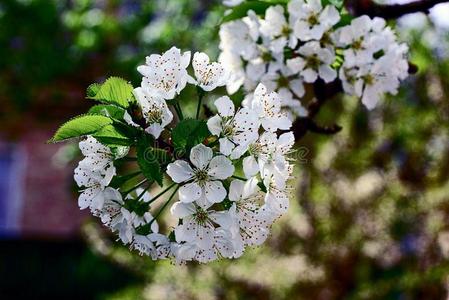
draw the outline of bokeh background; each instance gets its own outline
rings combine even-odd
[[[308,133],[297,145],[299,151],[290,211],[273,226],[273,234],[263,246],[246,252],[241,259],[201,265],[174,266],[168,262],[154,262],[130,252],[86,213],[78,210],[72,172],[79,154],[75,144],[46,145],[46,141],[61,122],[86,110],[92,103],[84,99],[85,89],[91,82],[99,82],[112,75],[117,75],[139,84],[136,68],[148,54],[161,52],[174,45],[185,50],[202,50],[216,58],[218,54],[217,31],[224,9],[219,1],[161,0],[0,0],[0,299],[281,299],[448,299],[449,281],[449,40],[449,9],[444,4],[433,8],[429,17],[421,13],[406,16],[390,24],[398,29],[399,39],[410,44],[410,59],[420,70],[405,82],[397,96],[387,97],[381,106],[369,113],[356,99],[340,96],[331,99],[320,112],[319,119],[322,124],[338,122],[344,129],[333,137]]]

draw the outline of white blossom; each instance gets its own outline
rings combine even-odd
[[[111,223],[111,227],[114,231],[117,230],[119,234],[119,237],[124,244],[128,244],[132,243],[136,234],[136,228],[142,226],[151,222],[151,228],[152,232],[158,232],[158,224],[153,218],[150,212],[146,212],[142,215],[138,215],[135,211],[130,211],[122,206],[120,214],[118,218],[116,217],[113,223]]]
[[[408,50],[407,45],[398,43],[394,34],[390,28],[386,27],[386,23],[384,19],[378,18],[371,19],[367,16],[363,16],[353,20],[350,25],[341,28],[337,33],[337,40],[340,47],[346,47],[343,52],[344,60],[339,72],[339,77],[342,83],[343,88],[346,93],[360,97],[364,105],[369,109],[373,109],[382,97],[384,93],[396,94],[398,88],[401,80],[405,79],[408,75],[408,63],[406,57]]]
[[[152,95],[151,93],[144,89],[139,87],[134,90],[134,94],[140,107],[141,107],[143,116],[148,126],[145,130],[156,138],[159,138],[160,134],[164,129],[173,119],[173,115],[167,105],[165,100],[161,98],[156,94]]]
[[[239,55],[234,53],[231,51],[222,51],[219,56],[219,61],[226,69],[229,75],[228,82],[227,80],[226,87],[228,94],[233,94],[238,91],[238,89],[242,86],[245,81],[246,76],[242,61]]]
[[[215,240],[215,229],[217,225],[226,230],[231,226],[232,222],[230,214],[224,211],[217,212],[212,210],[207,210],[193,203],[189,203],[177,202],[172,206],[171,211],[172,215],[183,220],[182,224],[177,226],[175,229],[176,242],[181,243],[186,242],[184,243],[192,244],[198,247],[196,254],[200,260],[205,262],[214,259],[216,256],[214,248]]]
[[[210,63],[210,60],[207,54],[200,52],[196,52],[193,57],[192,64],[194,71],[197,83],[204,91],[211,91],[217,87],[222,86],[226,84],[228,80],[228,74],[220,63],[214,62]]]
[[[278,52],[278,49],[284,50],[282,49],[287,45],[291,48],[295,48],[298,42],[297,38],[294,34],[292,29],[285,16],[284,8],[280,4],[275,6],[270,6],[266,11],[264,20],[261,20],[260,32],[271,39],[270,43],[271,43],[273,51]]]
[[[243,244],[249,246],[262,244],[268,236],[271,223],[271,218],[267,218],[268,215],[263,213],[259,203],[262,197],[255,178],[249,178],[246,182],[239,180],[234,180],[231,182],[229,194],[229,200],[233,201],[235,209],[234,212],[230,210],[231,214],[237,221],[238,233]]]
[[[172,163],[167,166],[167,173],[175,183],[184,183],[179,190],[179,197],[181,202],[188,203],[195,201],[200,205],[206,208],[215,203],[221,202],[226,196],[226,191],[221,181],[230,177],[234,172],[234,167],[229,159],[222,155],[213,157],[213,153],[212,149],[201,144],[191,148],[190,157],[190,161],[193,167],[187,162],[183,160],[178,160]]]
[[[296,37],[302,41],[319,40],[324,36],[322,35],[340,21],[340,14],[334,6],[328,5],[323,9],[321,2],[321,0],[309,0],[305,1],[301,0],[293,0],[288,5],[288,10],[293,19],[295,19],[293,27],[293,31]]]
[[[322,78],[326,82],[331,82],[337,77],[337,73],[331,66],[335,59],[335,54],[326,48],[322,48],[319,42],[315,41],[311,41],[299,48],[298,53],[300,56],[287,60],[287,65],[293,72],[301,74],[305,82],[311,83],[316,81],[318,77]]]
[[[229,156],[236,146],[247,143],[250,140],[257,134],[257,130],[259,126],[259,118],[253,111],[248,108],[242,108],[236,111],[233,103],[227,96],[223,96],[215,101],[215,105],[217,108],[218,114],[209,119],[207,123],[208,128],[211,133],[219,137],[220,151],[224,155]]]
[[[101,209],[104,203],[106,198],[118,198],[117,193],[118,193],[114,188],[107,187],[115,174],[116,170],[113,164],[113,161],[115,157],[111,150],[107,147],[98,142],[95,138],[89,136],[78,144],[82,153],[85,157],[79,164],[74,173],[74,178],[78,186],[83,188],[78,199],[78,204],[81,209],[90,208],[92,211]]]
[[[254,97],[249,105],[250,108],[256,112],[259,116],[260,121],[262,126],[265,130],[274,132],[279,129],[286,130],[290,128],[292,124],[291,120],[287,116],[281,109],[282,104],[278,94],[274,92],[268,92],[266,88],[263,84],[259,84],[254,93]]]
[[[283,187],[290,174],[289,169],[289,163],[286,156],[290,152],[294,142],[294,137],[291,132],[285,133],[277,137],[276,134],[269,132],[265,132],[256,140],[248,144],[246,148],[249,155],[243,158],[243,170],[247,178],[251,178],[260,172],[262,178],[271,178],[274,176],[279,187]]]
[[[252,30],[244,20],[237,20],[229,22],[222,25],[219,32],[220,40],[220,49],[224,51],[229,51],[247,60],[254,58],[258,53],[256,41],[258,36],[254,34]]]
[[[131,247],[136,250],[139,251],[140,255],[145,255],[150,256],[154,260],[164,258],[166,257],[167,253],[163,253],[158,249],[166,247],[169,243],[168,238],[164,235],[157,233],[151,233],[147,235],[142,235],[136,234],[132,243]]]
[[[223,0],[223,4],[227,6],[231,6],[230,7],[236,6],[242,3],[243,2],[245,1],[243,0]]]
[[[146,64],[138,67],[137,70],[144,76],[142,82],[142,87],[150,92],[148,93],[156,94],[165,99],[172,99],[185,87],[187,82],[194,83],[194,79],[188,74],[186,69],[190,63],[191,53],[188,51],[181,54],[180,49],[173,47],[161,55],[153,54],[146,58]]]

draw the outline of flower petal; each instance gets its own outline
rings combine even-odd
[[[219,181],[210,181],[205,184],[205,195],[208,201],[212,202],[213,203],[218,203],[222,201],[226,196],[226,191],[221,182]]]
[[[220,138],[219,141],[220,147],[220,151],[223,155],[228,156],[230,155],[232,151],[235,147],[235,145],[227,138]]]
[[[174,217],[181,218],[181,219],[187,216],[194,214],[196,211],[195,207],[193,203],[185,203],[178,201],[173,204],[170,210],[171,213]]]
[[[248,156],[243,159],[243,169],[246,177],[249,178],[255,175],[259,172],[259,167],[257,162],[254,156]]]
[[[236,179],[237,180],[233,180],[230,185],[229,192],[228,196],[229,200],[233,201],[237,201],[241,199],[245,183],[244,181]]]
[[[233,116],[235,112],[235,108],[234,104],[231,99],[227,96],[223,96],[223,97],[218,98],[214,103],[217,108],[219,114],[223,117],[229,117]]]
[[[181,202],[188,203],[192,202],[199,198],[201,195],[201,187],[195,182],[191,182],[193,183],[186,184],[180,187],[179,192],[179,199]]]
[[[218,115],[216,115],[212,117],[207,121],[207,125],[210,132],[214,135],[218,136],[221,134],[222,130],[222,118]]]
[[[173,163],[170,163],[167,167],[167,173],[171,178],[174,182],[179,183],[184,182],[192,178],[193,174],[193,171],[189,164],[185,161],[181,160],[178,160]]]
[[[199,144],[191,149],[190,157],[190,161],[191,161],[193,165],[200,169],[205,169],[209,163],[212,158],[213,154],[213,153],[212,149],[202,144]]]
[[[213,158],[210,162],[208,170],[208,175],[209,175],[215,178],[224,180],[225,179],[233,175],[235,169],[230,160],[224,156],[220,155],[222,156],[217,156]]]

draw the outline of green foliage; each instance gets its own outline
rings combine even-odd
[[[125,110],[124,109],[114,105],[100,104],[101,105],[96,105],[90,108],[88,112],[90,114],[94,114],[101,115],[115,119],[122,120],[124,116],[125,112]]]
[[[205,121],[203,120],[189,119],[185,119],[178,124],[172,131],[172,141],[174,146],[177,151],[185,151],[185,153],[188,153],[192,147],[203,142],[210,134]]]
[[[253,10],[256,14],[261,15],[263,15],[268,8],[273,5],[278,4],[285,3],[285,1],[251,1],[249,2],[244,2],[232,8],[230,13],[223,17],[222,21],[221,22],[223,23],[238,19],[240,19],[246,16],[249,10]]]
[[[107,125],[103,127],[94,134],[93,133],[93,137],[97,139],[100,142],[108,146],[113,146],[117,145],[126,146],[130,146],[133,144],[133,140],[124,135],[117,127],[111,124],[112,125]]]
[[[117,189],[140,174],[142,173],[139,171],[135,171],[137,172],[130,173],[130,174],[114,176],[112,179],[110,184],[109,185],[109,186]]]
[[[163,184],[163,173],[158,155],[159,155],[153,147],[153,138],[145,134],[139,141],[137,145],[137,162],[144,176],[148,179],[157,182],[162,188]]]
[[[335,26],[336,28],[345,26],[350,24],[351,22],[354,18],[353,16],[347,13],[342,13],[341,16],[340,20]]]
[[[340,9],[343,7],[344,3],[344,1],[342,0],[323,0],[321,1],[323,6],[323,7],[327,5],[333,5],[337,8]]]
[[[122,78],[115,77],[111,77],[102,84],[93,84],[88,87],[87,92],[87,98],[99,101],[105,103],[110,104],[114,104],[125,108],[129,107],[129,103],[133,100],[133,86]]]
[[[49,141],[50,143],[58,142],[69,139],[83,136],[95,133],[104,127],[108,125],[112,124],[112,120],[108,117],[97,115],[82,115],[77,117],[76,117],[65,123],[59,128],[55,134]]]

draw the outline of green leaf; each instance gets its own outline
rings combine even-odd
[[[172,141],[174,146],[177,151],[185,151],[185,154],[189,152],[191,148],[203,142],[207,137],[211,135],[207,127],[206,121],[202,120],[190,119],[185,119],[179,123],[172,131]]]
[[[109,186],[117,189],[118,188],[119,188],[127,182],[139,175],[142,172],[138,171],[132,173],[120,176],[115,176],[113,177]]]
[[[143,132],[143,131],[140,127],[136,127],[129,125],[129,124],[118,121],[114,121],[114,127],[121,133],[127,137],[131,139],[135,139],[140,138]]]
[[[101,105],[96,105],[90,108],[88,112],[89,114],[93,114],[106,116],[111,118],[116,119],[122,120],[124,116],[125,112],[126,111],[122,108],[114,105],[110,105],[100,104]]]
[[[112,124],[112,120],[108,117],[97,115],[82,115],[77,117],[76,117],[65,123],[59,128],[55,134],[48,142],[54,143],[69,139],[83,136],[95,133],[107,125]]]
[[[123,134],[113,125],[106,125],[96,132],[93,136],[95,138],[100,142],[103,144],[107,146],[114,146],[118,145],[125,146],[130,146],[133,144],[133,140],[129,138]]]
[[[129,83],[123,79],[116,77],[111,77],[102,84],[94,84],[89,86],[87,90],[87,98],[99,101],[108,104],[115,104],[125,108],[129,107],[129,103],[133,101],[133,86]]]
[[[139,142],[137,146],[137,162],[144,176],[148,179],[157,182],[162,188],[163,184],[163,175],[156,151],[156,149],[152,147],[153,139],[146,134]]]
[[[321,3],[322,1],[322,6],[324,7],[328,5],[333,5],[338,9],[342,8],[344,4],[344,0],[322,0]]]
[[[238,19],[240,19],[246,16],[249,10],[253,10],[257,15],[261,15],[265,14],[265,12],[270,6],[281,3],[286,3],[283,1],[250,1],[248,2],[244,2],[239,5],[236,6],[231,9],[230,13],[223,17],[221,23],[223,23]]]
[[[265,186],[263,182],[258,182],[258,184],[257,184],[259,188],[260,188],[262,192],[266,193],[267,192],[267,188]]]
[[[101,87],[101,84],[97,83],[92,83],[87,89],[86,93],[88,98],[95,97],[99,91]]]
[[[347,13],[342,13],[341,16],[340,20],[335,26],[335,28],[337,28],[345,26],[351,24],[351,23],[354,18],[353,16]]]

